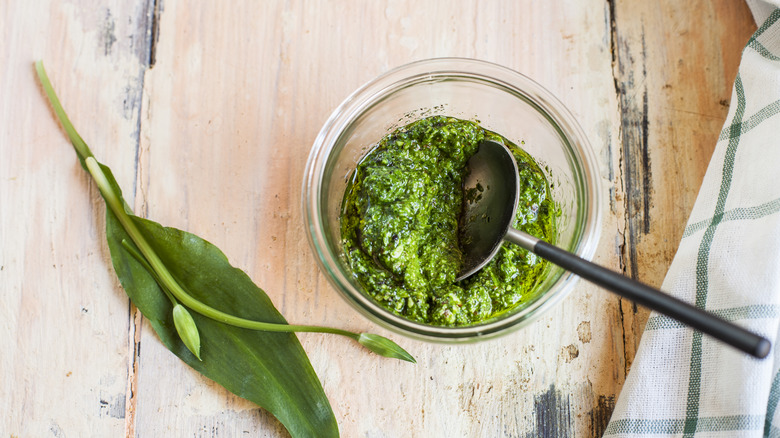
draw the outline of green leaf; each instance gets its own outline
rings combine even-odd
[[[155,275],[165,275],[167,286],[182,286],[181,290],[193,303],[245,319],[264,322],[258,324],[271,329],[292,328],[275,308],[267,295],[242,271],[230,265],[226,257],[218,248],[195,235],[134,216],[122,197],[120,189],[110,169],[94,160],[92,153],[73,127],[62,107],[40,60],[35,67],[44,90],[75,149],[82,166],[95,178],[101,193],[110,208],[106,208],[106,235],[113,265],[121,284],[130,299],[148,320],[164,345],[193,368],[237,395],[255,403],[272,413],[286,428],[293,437],[337,437],[339,433],[336,421],[323,389],[297,337],[292,332],[260,332],[224,324],[199,314],[189,315],[189,322],[180,309],[174,313],[170,291],[162,289]],[[343,330],[295,325],[302,331],[316,331],[334,333],[353,338],[358,335]],[[195,339],[199,327],[203,347],[199,359]],[[164,266],[164,271],[152,273],[149,269],[153,265]],[[178,319],[184,333],[180,339],[174,318]],[[152,262],[138,258],[141,253],[154,256]],[[135,242],[142,242],[146,252],[140,251]]]
[[[106,209],[106,233],[114,268],[127,295],[149,321],[166,347],[193,368],[237,395],[255,403],[272,413],[287,429],[293,437],[321,437],[338,436],[338,426],[324,391],[302,347],[293,333],[266,333],[226,325],[198,314],[191,315],[200,331],[202,361],[192,355],[177,333],[172,314],[172,305],[153,277],[121,243],[131,239],[111,210]],[[242,271],[230,265],[226,257],[217,247],[193,234],[130,215],[141,232],[175,278],[194,298],[218,310],[247,319],[286,324],[286,320],[275,308],[267,295]],[[100,165],[117,193],[121,193],[109,168]]]

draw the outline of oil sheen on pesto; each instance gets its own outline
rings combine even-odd
[[[530,155],[498,134],[485,130],[474,122],[443,116],[433,116],[403,126],[381,139],[358,165],[346,190],[341,221],[341,236],[347,262],[364,291],[383,307],[408,319],[432,325],[459,326],[475,324],[514,308],[529,300],[536,286],[545,274],[547,262],[515,245],[505,244],[494,259],[476,274],[462,281],[455,281],[462,264],[458,228],[465,196],[463,182],[468,171],[466,162],[476,151],[481,140],[487,138],[499,140],[509,147],[517,161],[520,180],[520,196],[514,227],[549,242],[553,240],[555,208],[544,173]]]

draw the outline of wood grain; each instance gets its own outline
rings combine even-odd
[[[3,93],[0,109],[0,206],[0,346],[0,432],[7,436],[120,436],[124,431],[129,353],[129,304],[111,269],[103,236],[104,212],[98,194],[78,164],[74,151],[56,122],[34,76],[33,61],[43,59],[64,105],[96,154],[113,165],[117,179],[128,189],[134,186],[139,127],[140,99],[148,47],[146,37],[148,3],[117,1],[66,3],[43,0],[0,2],[0,27],[2,31],[0,83]],[[133,200],[132,190],[126,195]]]
[[[216,2],[81,0],[68,3],[13,0],[0,3],[2,105],[0,111],[0,322],[0,432],[15,436],[287,436],[285,429],[267,413],[195,373],[164,348],[118,287],[104,241],[104,207],[47,107],[33,77],[32,60],[43,58],[67,111],[95,154],[112,168],[136,212],[158,222],[191,231],[215,243],[266,292],[289,321],[377,332],[394,338],[418,358],[417,366],[378,358],[338,338],[308,333],[299,336],[325,388],[344,436],[391,437],[509,436],[514,437],[601,436],[634,356],[647,313],[585,283],[538,321],[512,336],[473,345],[435,345],[404,339],[383,331],[354,312],[316,269],[301,220],[301,181],[309,149],[329,113],[357,87],[389,69],[417,59],[458,55],[496,62],[526,74],[557,95],[577,117],[597,154],[605,207],[596,261],[658,286],[672,258],[725,115],[741,49],[755,26],[744,3],[724,1],[646,4],[638,0],[535,1],[235,1],[228,7]]]

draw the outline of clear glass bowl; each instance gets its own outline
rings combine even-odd
[[[396,128],[418,119],[438,114],[478,121],[481,126],[498,133],[519,145],[534,157],[545,170],[552,185],[553,197],[560,207],[562,213],[557,223],[557,245],[587,259],[592,259],[599,236],[601,215],[599,182],[594,155],[581,129],[567,109],[545,89],[520,73],[495,64],[469,59],[441,58],[414,62],[389,71],[355,91],[331,115],[316,138],[307,163],[302,190],[304,219],[308,238],[320,268],[330,282],[348,302],[370,319],[394,331],[420,339],[438,341],[472,341],[510,332],[527,324],[565,297],[577,281],[577,277],[555,266],[551,267],[531,299],[520,307],[477,325],[458,327],[432,326],[411,321],[387,311],[361,290],[343,255],[339,224],[343,198],[348,179],[359,161],[377,141]]]

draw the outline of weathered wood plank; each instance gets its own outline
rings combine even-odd
[[[616,86],[620,96],[622,152],[620,166],[625,222],[623,267],[626,274],[659,287],[675,253],[727,112],[741,51],[756,27],[746,4],[732,1],[650,2],[630,1],[615,1],[613,11]],[[648,309],[637,309],[631,302],[622,302],[628,367],[633,356],[649,313]]]
[[[0,234],[0,332],[0,430],[6,436],[120,436],[125,428],[129,315],[128,301],[115,278],[103,240],[104,210],[94,187],[88,180],[38,86],[32,63],[42,58],[67,111],[97,155],[111,165],[131,201],[135,179],[140,100],[148,46],[147,34],[149,1],[82,1],[73,3],[39,0],[0,2],[0,87],[3,91],[0,106]]]
[[[332,325],[358,330],[378,330],[349,308],[316,270],[302,227],[299,192],[305,162],[314,137],[331,111],[355,88],[388,69],[413,60],[438,56],[465,56],[497,62],[535,77],[573,109],[599,152],[605,193],[617,178],[609,163],[616,160],[617,107],[612,76],[608,8],[602,0],[561,5],[542,2],[366,2],[345,7],[343,3],[330,1],[239,3],[227,8],[214,4],[191,5],[167,0],[161,15],[156,65],[146,75],[139,203],[152,219],[195,232],[217,244],[265,290],[290,321]],[[583,283],[567,302],[527,329],[508,338],[471,346],[446,346],[399,340],[418,357],[418,366],[378,359],[339,339],[320,335],[300,335],[330,399],[344,436],[510,436],[563,435],[576,430],[587,436],[600,427],[622,379],[622,341],[617,300]],[[240,431],[263,437],[281,434],[277,422],[196,375],[160,346],[147,326],[143,327],[135,430],[139,436],[229,436]],[[617,268],[616,217],[607,215],[599,260]]]

